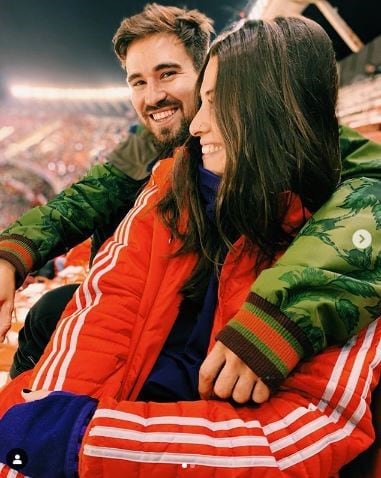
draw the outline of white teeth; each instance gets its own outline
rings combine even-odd
[[[223,149],[221,145],[209,144],[202,146],[202,153],[205,154],[209,154],[217,152],[222,150]]]
[[[171,110],[167,110],[162,112],[156,113],[152,113],[152,116],[155,121],[158,121],[169,117],[173,115],[176,111],[177,110],[173,109]]]

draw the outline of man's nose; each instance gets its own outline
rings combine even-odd
[[[165,91],[158,82],[149,82],[147,85],[145,99],[146,106],[155,106],[166,98],[167,95]]]

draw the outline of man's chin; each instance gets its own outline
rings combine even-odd
[[[178,132],[180,128],[179,126],[176,130],[167,128],[162,128],[158,131],[152,133],[156,139],[159,143],[166,144],[176,138]]]
[[[167,128],[163,128],[158,132],[151,130],[151,134],[153,135],[153,141],[157,150],[163,154],[161,155],[171,155],[173,150],[177,147],[182,145],[186,142],[189,137],[189,129],[190,121],[183,119],[180,125],[177,130]]]

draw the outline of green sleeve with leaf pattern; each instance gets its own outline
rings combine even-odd
[[[109,156],[107,163],[93,166],[83,178],[64,190],[46,204],[29,210],[0,234],[0,257],[13,264],[17,271],[16,282],[19,287],[28,273],[41,267],[48,260],[66,252],[89,237],[95,232],[99,238],[104,240],[107,234],[122,218],[131,206],[150,173],[150,166],[155,160],[157,154],[146,131],[141,127],[132,127],[126,141],[120,143]]]
[[[270,268],[263,271],[252,286],[245,302],[239,311],[216,337],[240,357],[247,365],[271,387],[277,387],[301,359],[307,358],[319,352],[329,345],[343,343],[381,314],[381,145],[369,141],[348,128],[342,128],[341,144],[347,156],[343,158],[343,167],[352,169],[350,173],[343,172],[343,177],[354,176],[343,182],[327,203],[309,220],[280,259]],[[368,170],[370,177],[365,177]]]
[[[16,267],[18,286],[23,281],[27,273],[42,266],[48,260],[66,252],[71,248],[89,237],[98,226],[103,224],[112,213],[134,200],[141,183],[130,178],[109,163],[94,166],[84,178],[64,190],[46,204],[29,210],[0,235],[0,258],[6,259]]]

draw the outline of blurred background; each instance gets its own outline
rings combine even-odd
[[[125,76],[112,50],[111,38],[124,17],[141,11],[146,1],[89,0],[0,0],[0,230],[7,226],[26,210],[35,205],[42,204],[66,186],[80,178],[92,164],[103,161],[116,144],[126,137],[129,125],[137,120],[129,102],[129,93],[125,83]],[[242,18],[269,18],[279,15],[302,14],[319,22],[332,38],[340,68],[340,94],[338,112],[341,121],[376,141],[381,142],[381,17],[379,0],[336,0],[311,2],[302,0],[259,0],[255,1],[229,0],[162,1],[160,3],[198,8],[214,19],[217,33],[229,24]]]

